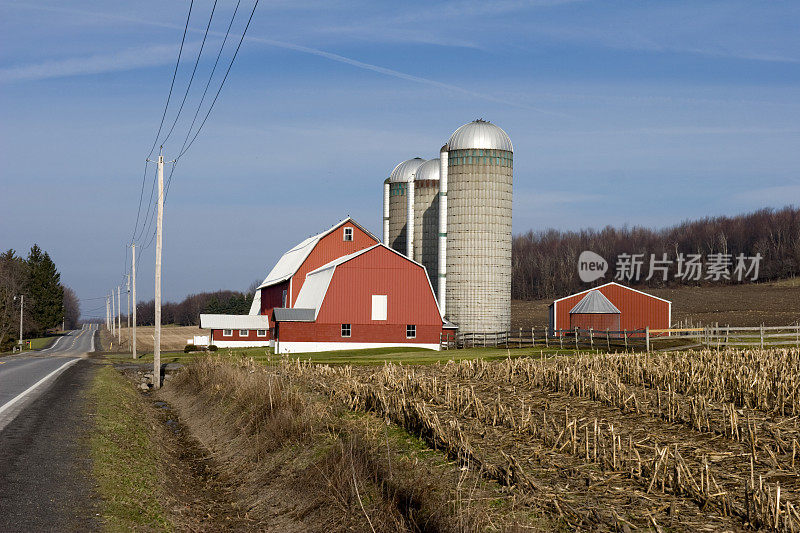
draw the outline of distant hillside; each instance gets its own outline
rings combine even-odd
[[[631,276],[616,280],[627,285],[642,287],[670,287],[680,285],[708,285],[750,282],[755,274],[754,266],[758,267],[758,282],[796,277],[800,272],[800,208],[787,207],[779,210],[764,209],[751,213],[730,217],[716,217],[684,222],[675,226],[657,230],[641,227],[592,229],[564,232],[553,229],[514,236],[512,247],[512,297],[517,300],[530,300],[562,296],[605,282],[612,281],[620,271]],[[578,258],[582,251],[594,251],[609,263],[605,276],[592,283],[583,283],[578,274]],[[656,260],[653,276],[648,280],[652,259]],[[640,276],[633,276],[637,263]],[[754,260],[758,253],[762,259]]]

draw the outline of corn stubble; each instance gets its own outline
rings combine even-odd
[[[280,361],[263,369],[254,366],[249,371],[264,375],[247,394],[229,391],[229,385],[218,383],[215,401],[273,413],[277,401],[283,414],[259,416],[261,426],[242,414],[241,427],[299,441],[327,415],[307,411],[307,395],[327,398],[327,406],[376,415],[401,427],[442,452],[461,469],[501,487],[516,515],[503,523],[482,522],[482,527],[508,528],[523,517],[544,516],[571,529],[628,530],[632,529],[717,530],[766,529],[781,531],[800,531],[797,464],[800,350],[730,350],[674,353],[583,355],[545,359],[509,359],[497,362],[471,361],[411,367],[388,363],[381,368],[314,365],[308,363]],[[200,374],[212,363],[201,363],[192,371],[197,387],[206,387],[217,378]],[[474,520],[460,530],[474,529],[479,523]]]

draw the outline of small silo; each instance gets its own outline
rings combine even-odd
[[[414,194],[412,234],[413,246],[413,259],[424,266],[432,283],[434,291],[438,293],[438,285],[436,279],[438,272],[438,246],[439,210],[439,168],[440,160],[437,158],[426,161],[416,170],[414,178]]]
[[[386,182],[384,186],[384,217],[388,216],[388,236],[385,242],[388,246],[407,256],[407,246],[406,227],[408,210],[407,206],[409,183],[413,181],[414,172],[425,161],[418,157],[399,163],[391,173],[388,179],[388,215],[386,208]]]
[[[439,264],[439,303],[447,319],[459,326],[459,333],[486,333],[505,332],[510,330],[513,151],[511,140],[501,128],[486,121],[476,120],[456,129],[441,152],[440,179],[440,253],[446,257],[445,264]]]

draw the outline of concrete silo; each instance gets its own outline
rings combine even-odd
[[[513,146],[507,134],[498,126],[482,120],[476,120],[456,129],[440,153],[439,284],[439,304],[447,319],[458,325],[460,333],[490,333],[510,331]]]
[[[406,228],[408,211],[407,207],[409,183],[413,181],[413,176],[418,167],[424,163],[423,159],[417,157],[398,164],[391,173],[388,179],[384,184],[384,241],[388,246],[401,253],[407,254],[407,243]]]
[[[426,269],[433,286],[435,292],[439,289],[436,280],[438,274],[439,186],[440,162],[438,158],[426,161],[415,172],[413,183],[413,195],[409,195],[409,202],[413,196],[413,204],[409,213],[407,225],[408,236],[412,239],[412,259],[422,264]]]

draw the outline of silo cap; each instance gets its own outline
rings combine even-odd
[[[425,161],[424,159],[417,157],[405,161],[397,165],[391,173],[389,177],[389,182],[409,182],[414,180],[414,173]]]
[[[415,180],[439,180],[440,176],[440,161],[438,157],[427,161],[417,168],[415,175]]]
[[[478,119],[460,127],[453,133],[448,142],[448,150],[473,149],[492,149],[513,152],[513,146],[509,137],[503,129],[496,125],[482,119]]]

